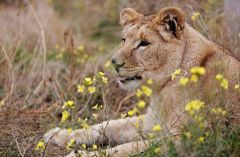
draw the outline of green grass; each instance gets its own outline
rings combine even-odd
[[[186,136],[182,135],[181,138],[180,143],[176,146],[175,144],[174,146],[174,141],[165,142],[164,145],[164,151],[162,148],[160,154],[155,154],[155,149],[159,147],[159,144],[152,144],[147,150],[140,154],[132,156],[130,157],[153,157],[157,156],[166,157],[164,156],[173,157],[184,157],[188,156],[201,157],[239,157],[240,155],[240,127],[239,126],[235,127],[231,127],[215,128],[215,129],[221,132],[215,133],[217,132],[213,132],[206,138],[205,139],[203,143],[197,143],[193,141],[194,137],[190,138],[192,139],[187,139]],[[176,151],[179,150],[181,151]]]

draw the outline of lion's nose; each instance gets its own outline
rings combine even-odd
[[[112,61],[112,63],[116,71],[119,73],[119,69],[124,66],[125,63],[123,62],[124,63],[119,63],[116,61],[117,60],[113,58]]]
[[[113,57],[112,62],[113,65],[117,63],[115,59]]]

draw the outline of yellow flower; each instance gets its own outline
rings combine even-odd
[[[155,137],[155,134],[151,133],[149,133],[148,136],[151,140],[152,139]]]
[[[77,120],[77,122],[81,123],[85,122],[86,124],[88,122],[88,118],[81,119],[80,116]]]
[[[154,149],[154,151],[157,155],[158,154],[161,152],[161,148],[159,147],[158,147]]]
[[[76,49],[82,52],[83,50],[84,52],[84,45],[81,45]]]
[[[99,78],[101,78],[106,75],[105,74],[104,72],[99,72],[98,75]]]
[[[209,132],[206,132],[205,135],[207,138],[209,136]]]
[[[107,84],[108,82],[108,78],[103,76],[102,78],[101,78],[103,83]]]
[[[195,74],[193,74],[190,79],[192,82],[196,83],[198,80],[198,76]]]
[[[223,78],[221,82],[220,86],[224,88],[225,90],[228,89],[228,80],[224,78]]]
[[[2,99],[0,102],[0,107],[6,106],[5,105],[5,99]]]
[[[200,17],[201,14],[198,12],[194,12],[191,18],[193,20],[191,21],[195,21],[198,17]]]
[[[158,123],[156,126],[155,124],[152,130],[157,132],[161,131],[161,127]]]
[[[80,123],[80,126],[85,129],[89,129],[88,120],[88,118],[83,119],[79,118],[78,118],[77,122]]]
[[[72,101],[67,101],[67,103],[66,101],[62,107],[62,109],[64,109],[68,107],[69,108],[74,108],[74,102]]]
[[[88,87],[88,92],[91,94],[95,93],[96,89],[97,88],[93,86],[89,86],[91,87]]]
[[[93,118],[97,120],[98,119],[98,115],[96,114],[92,114]]]
[[[240,88],[240,84],[236,84],[234,87],[235,89],[239,89]]]
[[[65,52],[65,48],[60,48],[60,52],[62,53]]]
[[[217,74],[215,78],[217,78],[215,79],[220,81],[220,86],[226,90],[228,89],[229,84],[227,79],[225,78],[224,77],[222,74]]]
[[[176,75],[172,74],[171,75],[171,80],[174,80],[176,77]]]
[[[142,96],[143,94],[143,92],[139,89],[137,89],[136,95],[138,98]]]
[[[132,116],[138,112],[139,111],[135,108],[132,110],[128,111],[128,115],[131,116]]]
[[[72,138],[69,143],[67,145],[66,149],[69,150],[72,148],[75,142],[74,138],[73,140]]]
[[[61,47],[57,44],[56,44],[53,46],[57,49],[59,49]]]
[[[128,115],[131,116],[132,116],[136,113],[132,110],[130,110],[129,112],[128,110]]]
[[[62,53],[66,51],[65,50],[64,48],[60,48],[60,52]]]
[[[45,149],[45,145],[43,141],[39,141],[36,146],[35,149],[36,150],[44,150]]]
[[[194,100],[190,101],[190,102],[186,104],[185,109],[186,111],[192,115],[196,112],[194,111],[197,111],[204,107],[204,102],[197,100]]]
[[[82,122],[82,118],[81,120],[80,116],[77,120],[78,123]]]
[[[197,122],[202,122],[203,118],[201,116],[197,115],[194,116],[196,117],[194,117]]]
[[[147,82],[147,84],[152,85],[153,84],[153,80],[152,79],[148,79]]]
[[[181,68],[177,69],[174,71],[175,72],[171,74],[171,80],[173,80],[177,77],[176,76],[181,74],[181,69],[179,69]]]
[[[224,116],[225,116],[227,112],[224,110],[218,107],[219,108],[215,108],[211,109],[211,112],[215,114],[220,114]]]
[[[88,122],[88,118],[81,119],[80,116],[77,120],[77,122],[81,123],[86,122],[87,123]]]
[[[150,88],[146,86],[142,86],[142,91],[145,95],[149,97],[150,96],[152,95],[152,89],[150,89]]]
[[[77,92],[79,93],[83,93],[85,88],[83,85],[78,85],[77,88]]]
[[[126,117],[127,116],[126,112],[125,114],[121,114],[121,117],[122,119]]]
[[[188,138],[192,137],[191,136],[191,134],[188,130],[188,132],[185,132],[184,135]]]
[[[98,49],[101,53],[104,49],[104,47],[103,46],[99,46]]]
[[[84,78],[84,84],[88,86],[93,84],[93,80],[89,77],[85,77],[87,78]]]
[[[138,130],[139,126],[139,124],[138,120],[135,124],[135,126]]]
[[[97,150],[98,148],[99,147],[95,144],[92,145],[93,150]]]
[[[184,86],[189,82],[189,78],[185,77],[182,77],[179,82],[180,84],[180,85]]]
[[[96,104],[96,105],[92,107],[92,109],[97,110],[102,108],[102,105]]]
[[[105,68],[107,68],[111,66],[111,62],[109,61],[107,61],[104,65]]]
[[[70,135],[73,131],[72,128],[68,128],[67,131]]]
[[[87,121],[82,121],[81,126],[81,127],[85,129],[89,129],[89,125],[88,125]]]
[[[59,53],[55,56],[56,58],[57,59],[62,59],[63,57],[63,53]]]
[[[146,102],[142,100],[140,101],[139,101],[137,105],[139,107],[137,108],[144,109],[146,105]]]
[[[203,143],[205,139],[203,136],[200,136],[197,141],[200,143]]]
[[[86,144],[83,144],[81,145],[83,149],[86,149],[87,148]]]
[[[206,69],[203,67],[192,67],[190,70],[191,73],[193,74],[200,75],[204,75],[206,73]]]
[[[65,122],[70,116],[70,113],[69,112],[65,110],[65,111],[62,112],[62,115],[61,122]]]
[[[69,106],[73,106],[74,102],[72,101],[67,101],[67,103]]]
[[[98,104],[97,104],[91,108],[97,110],[98,108]]]
[[[222,80],[223,79],[223,75],[221,74],[217,74],[215,78],[217,79],[215,80]]]
[[[179,68],[175,70],[174,74],[176,75],[180,75],[181,73],[181,69]]]

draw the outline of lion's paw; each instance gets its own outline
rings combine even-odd
[[[78,156],[83,157],[88,157],[97,156],[96,153],[84,151],[76,151],[78,152],[72,151],[71,153],[65,156],[66,157],[80,157]]]
[[[68,141],[68,137],[69,135],[67,130],[66,129],[62,129],[58,127],[56,128],[55,128],[49,131],[45,134],[44,134],[43,138],[45,142],[48,142],[56,144],[59,146],[66,146]]]
[[[71,153],[65,156],[66,157],[77,157],[76,153],[73,151]]]

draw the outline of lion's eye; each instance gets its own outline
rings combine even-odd
[[[138,46],[139,47],[144,47],[149,45],[151,43],[145,40],[144,40],[142,41],[141,42]]]
[[[127,40],[124,38],[122,38],[122,41],[125,42]]]

